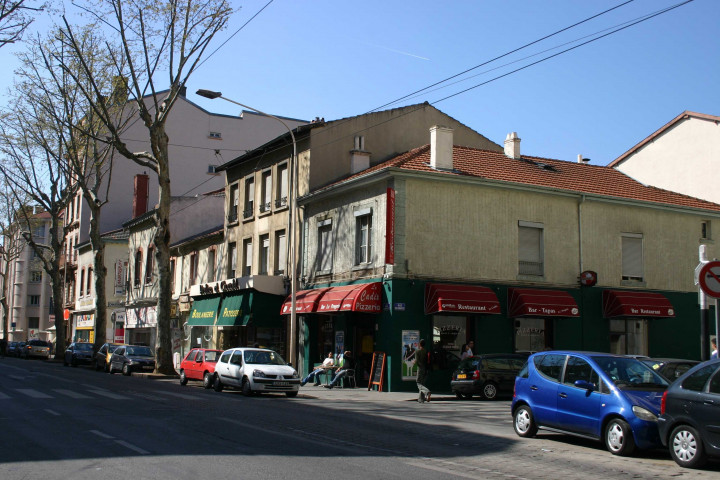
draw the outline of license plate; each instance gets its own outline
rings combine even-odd
[[[457,379],[466,379],[467,377],[467,375],[465,374],[458,374]]]
[[[289,384],[289,382],[285,381],[277,381],[272,384],[275,386],[288,386]]]

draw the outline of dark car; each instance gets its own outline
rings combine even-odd
[[[516,376],[527,361],[527,356],[520,354],[486,354],[469,357],[462,360],[452,375],[451,384],[451,390],[459,398],[470,398],[476,394],[487,400],[493,400],[500,394],[512,394]]]
[[[9,343],[8,341],[6,353],[9,356],[15,356],[16,354],[16,348],[19,342],[15,341],[10,341]]]
[[[657,417],[660,412],[660,402],[669,382],[637,358],[605,353],[564,351],[549,351],[533,354],[516,379],[511,410],[515,432],[522,437],[533,437],[540,428],[603,441],[610,452],[616,455],[631,455],[635,448],[650,449],[661,446]]]
[[[155,359],[152,351],[148,346],[124,345],[116,348],[111,357],[108,373],[112,374],[120,370],[124,375],[128,376],[135,371],[154,371],[155,365]]]
[[[72,342],[67,348],[64,355],[64,360],[63,362],[65,366],[72,365],[74,368],[81,364],[90,365],[93,360],[93,349],[94,345],[92,343],[82,342]]]
[[[14,349],[13,354],[16,357],[20,357],[20,353],[24,348],[27,342],[23,341],[19,341],[21,342],[17,342]]]
[[[720,457],[720,360],[712,360],[696,366],[672,383],[663,396],[661,406],[661,414],[658,419],[660,437],[663,444],[669,447],[670,454],[678,465],[689,468],[698,468],[703,466],[709,457]]]
[[[662,358],[643,358],[640,360],[662,375],[671,382],[672,382],[696,365],[700,363],[699,361],[682,359]]]
[[[223,350],[215,350],[209,349],[197,348],[191,350],[182,361],[180,367],[180,385],[186,385],[189,380],[199,380],[203,382],[203,387],[208,389],[213,386],[215,366]]]
[[[32,339],[27,342],[23,349],[19,353],[19,357],[27,359],[31,357],[39,357],[47,359],[49,357],[50,351],[49,343],[45,341],[36,339]]]
[[[117,348],[124,344],[108,343],[104,343],[98,350],[94,357],[95,359],[95,369],[108,371],[110,361],[112,354]]]

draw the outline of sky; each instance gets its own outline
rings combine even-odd
[[[426,101],[500,145],[510,131],[519,133],[522,154],[572,161],[580,154],[598,166],[607,164],[686,110],[720,116],[720,0],[696,0],[623,30],[531,66],[526,66],[679,3],[683,0],[637,0],[411,97],[401,98],[622,4],[627,0],[485,0],[481,1],[369,0],[358,2],[331,0],[231,0],[237,9],[227,29],[217,36],[204,63],[188,82],[188,99],[215,113],[238,114],[241,108],[220,100],[207,100],[194,94],[198,88],[221,91],[225,97],[275,115],[309,120],[318,117],[332,120]],[[0,106],[4,105],[13,82],[14,54],[23,44],[0,48]],[[41,18],[33,28],[43,30],[50,22]]]

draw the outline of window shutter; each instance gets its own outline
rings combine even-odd
[[[642,240],[642,237],[630,236],[622,236],[622,275],[623,279],[638,279],[642,280],[643,276]]]
[[[543,231],[542,228],[518,226],[518,248],[519,274],[523,275],[543,275],[542,235]]]

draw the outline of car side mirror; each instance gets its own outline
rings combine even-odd
[[[287,365],[292,367],[292,362],[288,362]]]
[[[574,382],[574,386],[578,387],[579,388],[591,391],[597,390],[595,384],[584,380],[578,380]]]

